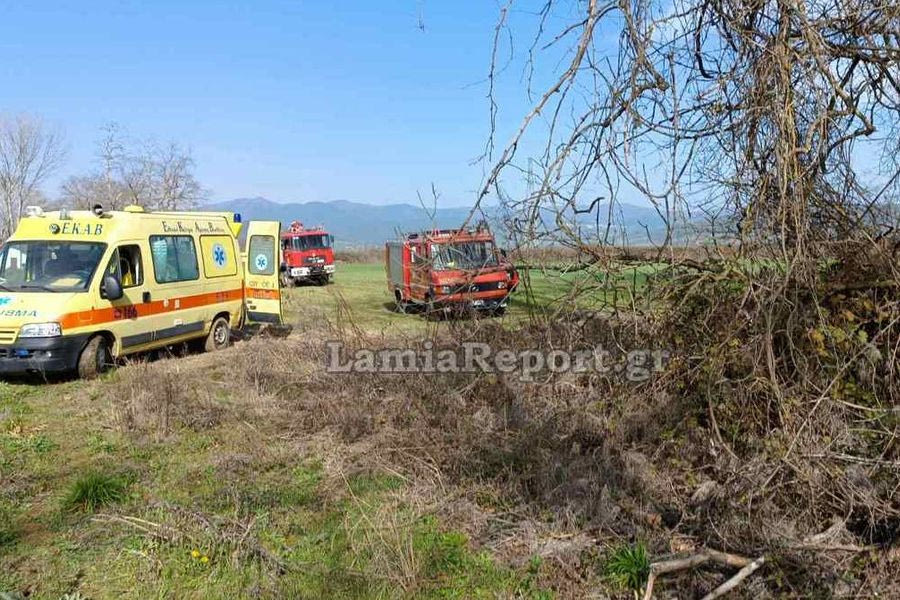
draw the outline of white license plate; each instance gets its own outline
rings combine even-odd
[[[473,306],[477,307],[484,306],[484,300],[473,300],[472,303]]]
[[[299,277],[304,275],[304,271],[302,269],[298,268],[292,268],[291,271],[291,275],[295,277]]]

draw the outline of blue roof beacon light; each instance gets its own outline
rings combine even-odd
[[[233,221],[236,223],[240,223],[242,222],[242,218],[240,213],[234,213],[233,217]]]

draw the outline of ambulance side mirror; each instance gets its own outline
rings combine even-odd
[[[100,294],[101,298],[107,299],[112,301],[117,300],[123,297],[123,291],[121,283],[113,275],[107,275],[103,281],[100,290]]]

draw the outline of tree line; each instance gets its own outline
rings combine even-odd
[[[62,184],[57,199],[48,198],[43,190],[49,179],[59,171],[65,163],[67,148],[63,134],[38,117],[27,115],[0,116],[0,240],[6,239],[14,230],[26,207],[30,205],[59,206],[82,209],[101,203],[108,210],[120,209],[128,205],[139,205],[149,209],[176,210],[195,207],[208,198],[208,192],[195,177],[195,163],[191,152],[173,141],[164,143],[134,139],[119,125],[113,123],[102,127],[95,154],[95,168],[86,174],[69,176]]]

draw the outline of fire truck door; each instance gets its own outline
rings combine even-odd
[[[425,300],[428,294],[430,285],[430,262],[425,253],[425,245],[413,244],[410,248],[411,263],[410,272],[410,296],[418,300]]]
[[[245,304],[248,322],[281,324],[283,321],[280,282],[280,271],[282,263],[280,241],[280,223],[276,221],[251,221],[248,227],[245,258]]]

